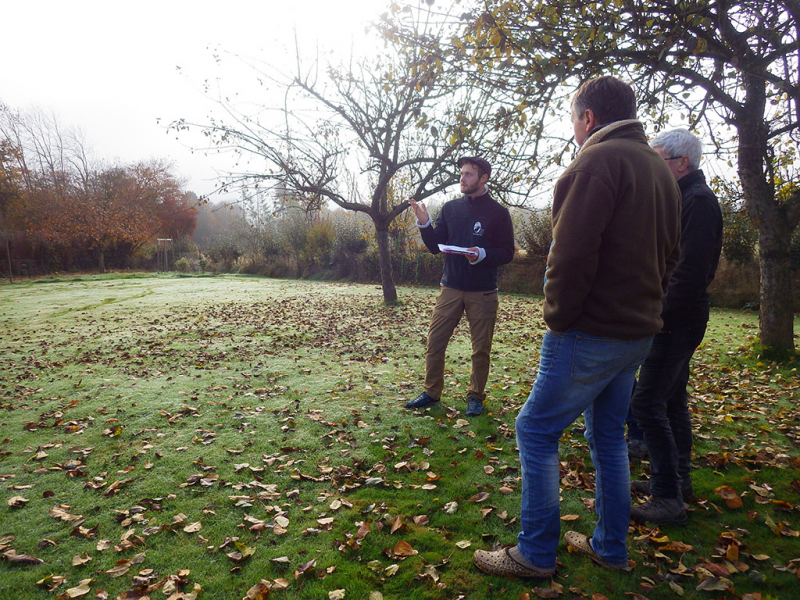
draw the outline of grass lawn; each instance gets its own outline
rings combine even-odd
[[[559,570],[552,582],[535,588],[525,582],[484,576],[471,564],[473,550],[512,543],[519,530],[520,477],[513,423],[532,386],[543,328],[540,298],[502,295],[485,416],[468,420],[463,416],[470,352],[468,330],[460,324],[449,349],[443,404],[416,414],[400,408],[421,390],[425,337],[436,290],[400,288],[402,305],[386,309],[377,286],[289,281],[234,276],[190,277],[141,275],[45,279],[0,286],[0,600],[60,598],[183,598],[412,599],[556,598],[657,600],[678,598],[790,600],[800,598],[800,384],[795,363],[763,364],[752,350],[757,331],[756,313],[716,310],[693,366],[693,407],[696,438],[693,483],[698,496],[686,527],[630,528],[629,547],[637,566],[631,573],[610,573],[559,546]],[[562,528],[592,533],[594,472],[585,438],[568,430],[562,440]],[[632,477],[641,478],[649,465],[632,464]]]

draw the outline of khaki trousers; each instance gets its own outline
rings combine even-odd
[[[485,389],[488,378],[491,348],[498,307],[498,291],[476,292],[466,292],[442,286],[433,312],[427,340],[424,391],[434,399],[440,399],[444,385],[444,370],[446,349],[453,332],[465,311],[469,325],[472,345],[472,361],[470,379],[467,396],[473,396],[482,400],[486,398]]]

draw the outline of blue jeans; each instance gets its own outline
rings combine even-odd
[[[518,536],[518,546],[522,555],[537,567],[547,569],[555,567],[556,551],[560,536],[558,443],[563,432],[582,412],[585,418],[587,439],[596,471],[596,509],[598,520],[591,540],[594,551],[609,564],[627,566],[626,538],[630,515],[630,478],[625,429],[625,425],[635,373],[650,349],[652,337],[635,340],[620,340],[575,332],[555,333],[548,331],[542,343],[539,368],[532,392],[516,419],[516,433],[522,471],[521,532]]]

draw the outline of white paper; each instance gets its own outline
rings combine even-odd
[[[469,249],[465,247],[456,246],[452,245],[438,244],[439,250],[444,253],[457,254],[469,256],[478,256],[478,253]]]

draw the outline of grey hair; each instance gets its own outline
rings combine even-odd
[[[699,169],[702,153],[702,144],[698,137],[686,129],[675,129],[669,131],[663,132],[658,135],[650,142],[650,146],[654,148],[662,148],[669,156],[676,157],[680,157],[684,156],[688,157],[690,169],[695,170]]]

